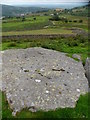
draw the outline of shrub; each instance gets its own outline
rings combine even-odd
[[[65,23],[68,23],[68,20],[65,20]]]
[[[78,45],[77,41],[72,41],[74,40],[68,42],[68,46],[72,47],[77,46],[78,46]]]
[[[79,20],[79,23],[82,23],[83,21],[84,20]]]
[[[35,20],[36,20],[36,17],[32,18]]]
[[[9,42],[8,47],[15,47],[16,45],[16,43],[14,42],[10,43]]]
[[[72,21],[76,23],[78,21],[76,20]]]
[[[18,16],[17,15],[16,19],[20,19],[22,17]]]
[[[52,18],[48,19],[51,20],[59,21],[60,20],[59,16],[56,14],[54,14]]]
[[[22,22],[25,21],[25,17],[22,17]]]
[[[69,22],[72,22],[72,20],[69,20]]]

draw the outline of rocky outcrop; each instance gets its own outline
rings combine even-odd
[[[85,68],[84,66],[85,70],[86,76],[88,80],[89,84],[89,88],[90,86],[90,58],[88,58],[86,59]]]
[[[41,48],[30,48],[26,49],[8,50],[7,50],[2,53],[3,66],[2,69],[2,86],[0,89],[6,93],[6,96],[11,109],[13,110],[13,115],[20,111],[24,108],[28,108],[30,111],[35,112],[39,110],[44,110],[46,111],[51,110],[55,110],[56,108],[75,107],[76,103],[76,102],[81,94],[85,94],[88,90],[88,82],[86,77],[85,76],[85,71],[81,62],[75,61],[74,59],[67,57],[65,53],[57,52],[58,51],[49,50]],[[0,82],[1,84],[1,79]]]

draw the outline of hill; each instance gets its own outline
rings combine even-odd
[[[48,11],[48,9],[47,8],[33,7],[18,7],[14,6],[4,5],[0,5],[1,6],[2,6],[2,16],[16,16],[21,14],[25,14],[32,13],[40,12],[43,11],[41,12]]]
[[[84,5],[86,6],[76,7],[71,9],[70,12],[72,15],[85,16],[90,16],[89,11],[89,5]]]

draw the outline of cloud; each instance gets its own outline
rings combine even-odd
[[[28,3],[32,4],[36,3],[34,4],[47,3],[56,3],[69,2],[73,2],[71,3],[76,2],[88,2],[88,0],[0,0],[0,3],[3,4],[30,4]]]

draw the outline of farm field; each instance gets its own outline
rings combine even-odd
[[[10,31],[14,32],[19,31],[25,31],[26,34],[26,31],[33,30],[37,30],[45,28],[50,28],[52,29],[57,28],[54,30],[59,29],[57,30],[62,29],[63,29],[63,27],[67,29],[67,28],[71,28],[73,27],[77,28],[81,28],[87,31],[88,29],[88,18],[86,17],[80,17],[80,18],[77,16],[65,15],[65,18],[67,18],[69,22],[67,23],[66,23],[63,21],[51,21],[49,20],[50,16],[43,16],[29,17],[31,18],[27,17],[26,16],[25,21],[22,22],[22,19],[17,19],[15,18],[11,19],[13,18],[5,20],[4,20],[2,24],[2,30],[4,33],[5,35],[5,32],[10,32]],[[79,23],[79,20],[83,20],[83,23]],[[59,16],[62,18],[64,15]],[[36,18],[36,20],[33,19]],[[74,21],[76,22],[73,22]]]

